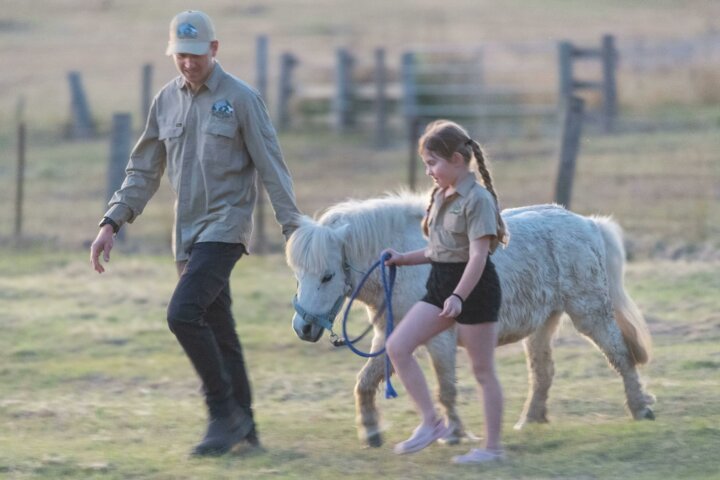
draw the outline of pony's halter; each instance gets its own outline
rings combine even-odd
[[[293,305],[296,312],[303,320],[309,323],[314,324],[328,330],[335,339],[339,338],[333,331],[333,322],[339,313],[346,298],[352,291],[352,286],[350,282],[350,270],[354,268],[348,262],[346,257],[343,251],[343,270],[345,278],[345,286],[343,294],[338,297],[333,306],[328,312],[319,314],[310,313],[301,306],[298,301],[297,294],[293,297]]]
[[[333,331],[333,324],[335,319],[339,313],[345,300],[354,289],[351,283],[351,270],[363,275],[367,272],[358,269],[350,264],[343,248],[343,254],[342,258],[343,266],[343,271],[345,278],[345,286],[343,294],[338,297],[333,306],[328,312],[320,314],[313,314],[304,309],[299,303],[296,294],[293,299],[293,305],[296,312],[304,321],[321,327],[329,331],[331,336],[331,341],[335,344],[340,340],[339,336]]]
[[[345,295],[340,295],[331,310],[323,314],[313,314],[307,311],[298,303],[297,294],[293,297],[293,305],[295,310],[300,317],[307,322],[315,324],[332,332],[333,323],[343,305],[345,299]]]

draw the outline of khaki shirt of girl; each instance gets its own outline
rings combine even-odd
[[[467,262],[469,258],[469,245],[470,241],[487,235],[491,235],[489,252],[493,254],[499,243],[497,234],[498,226],[497,218],[498,212],[494,198],[488,190],[478,183],[474,174],[470,172],[455,188],[456,192],[444,199],[444,191],[440,190],[435,193],[432,209],[428,212],[429,242],[425,254],[431,261],[444,263],[457,262]]]

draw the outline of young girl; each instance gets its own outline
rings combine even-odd
[[[503,455],[500,438],[503,397],[494,364],[494,351],[497,341],[497,323],[501,299],[499,279],[489,257],[500,243],[507,244],[508,235],[500,215],[491,176],[479,144],[460,126],[446,119],[429,124],[419,142],[419,153],[426,167],[426,174],[433,178],[435,185],[423,224],[423,230],[429,241],[426,249],[403,253],[388,249],[387,265],[414,265],[431,262],[432,266],[425,297],[411,308],[387,341],[387,352],[397,373],[422,417],[422,421],[408,440],[396,445],[394,451],[403,454],[419,451],[449,433],[443,421],[438,417],[423,374],[413,355],[414,350],[434,336],[456,324],[459,343],[464,346],[469,356],[475,377],[482,391],[485,419],[486,447],[452,458],[455,463],[480,463],[502,459]],[[478,183],[470,167],[471,158],[475,160],[483,183]]]

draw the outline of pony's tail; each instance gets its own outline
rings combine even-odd
[[[623,284],[625,261],[625,251],[622,240],[622,228],[609,217],[592,217],[595,223],[601,231],[606,250],[606,266],[610,295],[616,320],[635,364],[645,364],[650,360],[652,343],[650,333],[643,315],[635,303],[626,292]]]

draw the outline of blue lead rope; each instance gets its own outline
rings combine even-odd
[[[353,292],[347,305],[344,313],[342,325],[342,334],[347,346],[356,354],[362,357],[371,358],[381,355],[387,351],[385,347],[379,351],[372,353],[362,352],[353,345],[353,341],[349,339],[347,331],[347,321],[352,304],[355,299],[372,272],[380,266],[381,275],[385,297],[387,313],[386,320],[386,332],[385,339],[386,343],[393,330],[394,320],[392,306],[392,292],[395,280],[397,267],[394,265],[389,266],[389,274],[386,273],[385,262],[391,255],[385,253],[365,274]],[[392,385],[390,380],[391,368],[391,364],[388,356],[386,354],[385,376],[386,390],[385,395],[386,399],[398,397]]]

